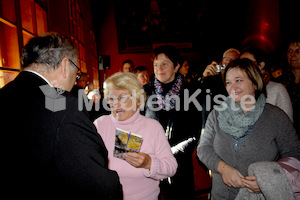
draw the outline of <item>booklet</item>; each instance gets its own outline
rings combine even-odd
[[[139,152],[141,146],[142,140],[142,136],[138,135],[134,133],[117,128],[116,129],[115,140],[114,157],[120,158],[123,159],[122,156],[123,153],[130,152]]]

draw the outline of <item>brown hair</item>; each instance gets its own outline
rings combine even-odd
[[[171,60],[173,63],[175,68],[179,63],[179,54],[176,48],[177,47],[175,47],[168,45],[163,45],[161,46],[156,47],[153,51],[152,57],[152,61],[154,61],[160,53],[161,54],[165,54],[165,56]]]
[[[229,64],[226,68],[223,74],[223,80],[225,87],[226,85],[226,77],[227,73],[230,69],[237,68],[245,72],[254,85],[256,85],[257,88],[255,93],[256,99],[258,98],[260,94],[265,94],[263,95],[267,96],[266,87],[261,75],[261,73],[257,63],[245,58],[246,59],[238,59],[234,60],[231,62]]]

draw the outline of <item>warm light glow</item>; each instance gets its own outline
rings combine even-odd
[[[47,16],[45,11],[36,3],[35,2],[36,15],[37,31],[37,35],[40,35],[46,32],[47,32]]]
[[[0,31],[1,29],[0,38],[0,46],[1,66],[9,68],[20,69],[20,58],[18,41],[17,28],[12,24],[0,18]]]
[[[252,35],[248,36],[244,39],[243,44],[244,45],[249,43],[250,44],[255,44],[259,47],[263,49],[273,49],[275,48],[275,44],[269,39],[271,38],[269,38],[264,35],[260,34],[255,34],[257,35]]]
[[[22,26],[23,28],[32,33],[36,33],[35,29],[36,23],[35,24],[34,9],[34,1],[32,0],[23,0],[21,1],[20,2],[21,14]]]
[[[35,36],[31,34],[24,30],[22,31],[23,35],[23,44],[24,46],[28,43],[30,39],[34,37]]]
[[[1,88],[5,85],[4,80],[4,78],[3,71],[0,71],[0,88]]]
[[[269,29],[270,25],[268,22],[263,22],[261,23],[261,27],[264,31],[265,30]]]
[[[16,78],[16,76],[20,73],[18,72],[13,72],[4,70],[0,70],[0,88],[4,87],[5,85]]]
[[[279,0],[252,0],[248,2],[249,6],[247,7],[251,8],[255,6],[255,12],[249,8],[248,13],[248,19],[250,26],[246,30],[247,33],[243,42],[242,41],[242,46],[253,46],[259,48],[263,50],[267,53],[270,53],[275,50],[277,45],[280,40],[280,27],[279,4]]]
[[[1,22],[11,27],[17,27],[15,25],[1,18],[0,17],[0,22]]]

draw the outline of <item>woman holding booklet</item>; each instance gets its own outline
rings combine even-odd
[[[157,200],[160,191],[159,186],[159,180],[173,176],[176,172],[178,166],[176,160],[173,155],[169,144],[165,136],[164,131],[160,123],[155,120],[141,116],[139,108],[144,107],[145,99],[145,93],[136,76],[131,73],[117,72],[106,80],[106,87],[104,90],[104,96],[111,109],[111,115],[102,116],[95,120],[94,123],[108,150],[109,169],[114,170],[118,173],[123,189],[124,200]]]

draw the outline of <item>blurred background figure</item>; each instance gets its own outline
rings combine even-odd
[[[88,77],[87,73],[84,73],[82,72],[77,75],[77,79],[75,84],[72,89],[71,92],[74,96],[78,97],[78,91],[81,89],[86,89],[86,87],[87,87],[89,83],[88,81]]]
[[[292,68],[292,71],[295,76],[295,84],[299,84],[300,82],[300,39],[296,40],[294,40],[290,42],[287,53],[287,58],[289,66]]]
[[[188,77],[189,69],[189,58],[186,56],[181,56],[179,60],[180,67],[179,69],[179,73],[184,76],[184,79],[188,82],[190,82],[191,79]]]
[[[278,64],[277,65],[275,64],[271,66],[270,70],[272,78],[270,79],[274,80],[281,77],[283,74],[283,69],[282,65]]]
[[[222,64],[223,65],[227,66],[232,60],[235,60],[239,58],[240,52],[240,51],[234,48],[231,48],[227,50],[223,53]]]
[[[294,125],[299,136],[300,134],[300,112],[299,114],[300,106],[300,39],[299,37],[290,41],[287,51],[287,59],[289,66],[291,70],[290,76],[293,76],[294,81],[290,83],[287,87],[287,89],[291,98],[294,114]]]
[[[267,57],[266,53],[262,50],[257,48],[251,47],[248,48],[243,50],[241,53],[240,57],[241,59],[246,58],[255,62],[256,62],[261,72],[262,77],[266,86],[267,94],[266,102],[276,106],[283,110],[289,117],[293,122],[293,112],[291,100],[288,93],[286,89],[282,84],[271,81],[270,80],[270,76],[267,70],[265,70],[267,63]]]
[[[144,66],[139,66],[134,69],[134,73],[135,73],[138,79],[142,86],[146,85],[146,83],[147,85],[149,81],[149,77],[148,68]]]
[[[218,62],[214,61],[212,61],[212,63],[208,65],[205,69],[203,73],[202,78],[200,78],[200,87],[202,91],[202,94],[201,105],[203,109],[202,114],[202,128],[204,128],[208,115],[212,110],[214,105],[216,105],[214,98],[218,95],[222,95],[226,96],[228,95],[224,85],[223,82],[221,74],[222,70],[221,71],[217,70],[217,68]],[[240,55],[240,51],[236,49],[232,48],[226,50],[223,54],[222,60],[219,65],[225,65],[225,67],[232,61],[238,59]]]
[[[132,60],[129,59],[125,60],[122,64],[123,73],[124,72],[133,72],[134,68],[134,64]]]
[[[222,61],[219,63],[215,61],[212,61],[212,63],[206,67],[206,68],[203,73],[203,78],[207,78],[206,77],[219,74],[218,70],[217,69],[216,65],[218,65],[218,64],[227,66],[232,60],[238,59],[240,55],[240,51],[236,50],[238,49],[231,48],[227,50],[223,53]]]

